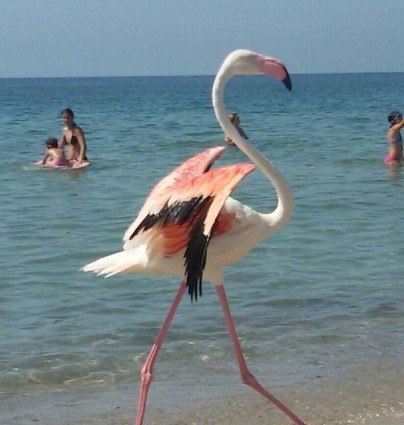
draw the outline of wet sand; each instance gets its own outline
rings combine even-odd
[[[202,377],[198,377],[197,382],[166,382],[156,380],[151,387],[144,425],[221,425],[225,424],[246,425],[281,425],[292,424],[288,418],[251,389],[240,383],[236,379],[223,381],[210,377],[209,383]],[[386,378],[381,377],[376,380],[364,380],[360,377],[332,382],[320,382],[313,385],[298,385],[292,389],[286,387],[274,391],[270,383],[264,382],[281,400],[309,425],[361,424],[374,425],[404,425],[404,377],[400,374]],[[79,393],[75,390],[40,391],[34,394],[4,394],[0,396],[1,425],[123,425],[132,424],[135,415],[138,389],[136,384],[107,389],[82,389]]]

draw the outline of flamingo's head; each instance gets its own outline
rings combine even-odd
[[[291,79],[284,63],[280,60],[276,58],[259,54],[248,50],[239,49],[234,51],[229,54],[222,65],[229,69],[233,75],[242,74],[253,74],[262,73],[276,78],[283,82],[288,90],[291,90],[292,86]]]

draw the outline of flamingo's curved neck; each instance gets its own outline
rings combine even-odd
[[[219,71],[215,79],[212,90],[212,102],[216,117],[225,134],[229,136],[235,144],[263,173],[270,181],[273,185],[276,191],[278,199],[278,204],[275,210],[269,214],[263,214],[263,218],[267,220],[272,227],[280,227],[286,224],[289,220],[291,216],[293,208],[293,196],[291,191],[287,182],[273,164],[245,140],[240,135],[236,128],[232,124],[224,107],[223,99],[224,97],[224,91],[226,84],[233,75],[227,67],[222,67]]]

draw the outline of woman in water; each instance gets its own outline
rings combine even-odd
[[[87,150],[87,146],[86,141],[83,130],[74,122],[74,112],[69,108],[65,108],[61,113],[61,117],[65,125],[62,132],[61,141],[59,148],[63,150],[66,145],[67,147],[67,160],[74,162],[83,163],[83,161],[88,161],[86,154]]]
[[[389,145],[389,151],[387,155],[384,160],[384,163],[390,165],[399,165],[403,159],[403,155],[402,150],[403,146],[402,142],[403,140],[400,131],[404,126],[404,121],[401,113],[396,111],[392,111],[387,117],[390,127],[387,133],[387,138]]]

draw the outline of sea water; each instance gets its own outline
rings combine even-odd
[[[210,97],[213,76],[192,77],[76,78],[56,79],[0,79],[0,217],[0,395],[33,394],[67,390],[79,393],[85,388],[109,391],[122,385],[137,385],[139,372],[178,287],[179,277],[115,276],[109,280],[79,271],[84,264],[122,248],[122,237],[153,185],[183,160],[211,146],[224,145],[222,132],[214,117]],[[277,81],[259,76],[234,78],[224,93],[227,110],[240,114],[242,126],[254,146],[274,162],[289,182],[296,201],[291,223],[225,272],[225,285],[242,346],[252,370],[276,388],[296,389],[300,384],[315,390],[324,385],[332,387],[339,379],[351,384],[359,379],[376,391],[381,380],[402,379],[404,343],[403,235],[401,221],[404,214],[404,170],[385,167],[387,115],[391,110],[403,108],[404,73],[378,74],[292,75],[293,89],[290,93]],[[182,386],[218,382],[231,388],[239,381],[229,338],[214,290],[207,281],[203,286],[203,296],[193,303],[184,297],[157,362],[153,388],[166,385],[172,393]],[[43,141],[50,136],[59,136],[61,129],[60,110],[71,106],[86,136],[91,167],[82,171],[39,169],[32,164],[43,156]],[[242,182],[232,196],[260,211],[271,211],[277,203],[272,184],[257,170]],[[229,147],[218,163],[223,165],[247,160],[236,147]]]

